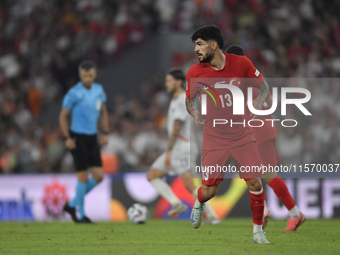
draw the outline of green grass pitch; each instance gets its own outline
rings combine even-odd
[[[252,219],[226,219],[219,225],[202,225],[197,231],[191,227],[190,221],[177,221],[149,220],[146,224],[134,225],[128,222],[120,223],[100,223],[92,225],[77,225],[73,223],[0,223],[0,254],[37,254],[83,254],[133,254],[137,255],[144,254],[196,254],[254,254],[258,255],[267,254],[317,254],[321,255],[340,254],[340,220],[309,220],[295,232],[285,233],[281,232],[286,226],[286,222],[270,220],[266,229],[266,235],[271,244],[267,245],[252,244]]]

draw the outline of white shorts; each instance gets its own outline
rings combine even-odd
[[[171,169],[167,170],[165,166],[166,153],[165,152],[159,156],[154,162],[151,167],[162,171],[165,172],[170,175],[182,175],[182,174],[191,170],[194,171],[195,167],[195,161],[197,156],[196,154],[191,156],[190,157],[190,152],[184,153],[171,153]]]

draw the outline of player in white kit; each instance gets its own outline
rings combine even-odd
[[[198,150],[197,146],[190,146],[190,143],[195,143],[194,138],[193,123],[189,123],[193,120],[186,112],[185,99],[186,96],[184,86],[186,78],[182,70],[178,68],[172,68],[167,73],[165,81],[165,85],[168,93],[172,93],[173,97],[170,103],[167,119],[167,128],[169,139],[168,149],[155,160],[150,169],[147,176],[148,180],[161,196],[165,198],[172,206],[168,213],[169,217],[176,217],[181,213],[186,212],[188,208],[173,192],[168,184],[162,179],[167,173],[170,175],[180,175],[187,190],[196,198],[197,194],[197,190],[190,175],[190,170],[194,170]],[[206,203],[205,210],[207,217],[206,224],[219,224],[220,221],[209,203]]]

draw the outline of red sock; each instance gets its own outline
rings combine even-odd
[[[263,189],[262,192],[262,193],[258,195],[249,192],[249,195],[251,199],[251,207],[253,219],[253,223],[258,225],[262,225],[263,223],[263,219],[264,207],[265,193]]]
[[[268,184],[274,191],[276,195],[286,207],[289,210],[293,208],[296,205],[295,202],[289,192],[287,186],[280,176],[278,176],[273,179]]]
[[[197,194],[197,198],[200,203],[203,203],[207,201],[207,200],[204,199],[202,195],[202,186],[198,189]]]

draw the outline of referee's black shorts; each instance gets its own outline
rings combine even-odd
[[[73,157],[76,171],[81,171],[88,170],[89,167],[102,167],[102,164],[99,145],[97,141],[97,135],[90,135],[78,134],[70,131],[70,136],[75,142],[77,148],[70,150]]]

